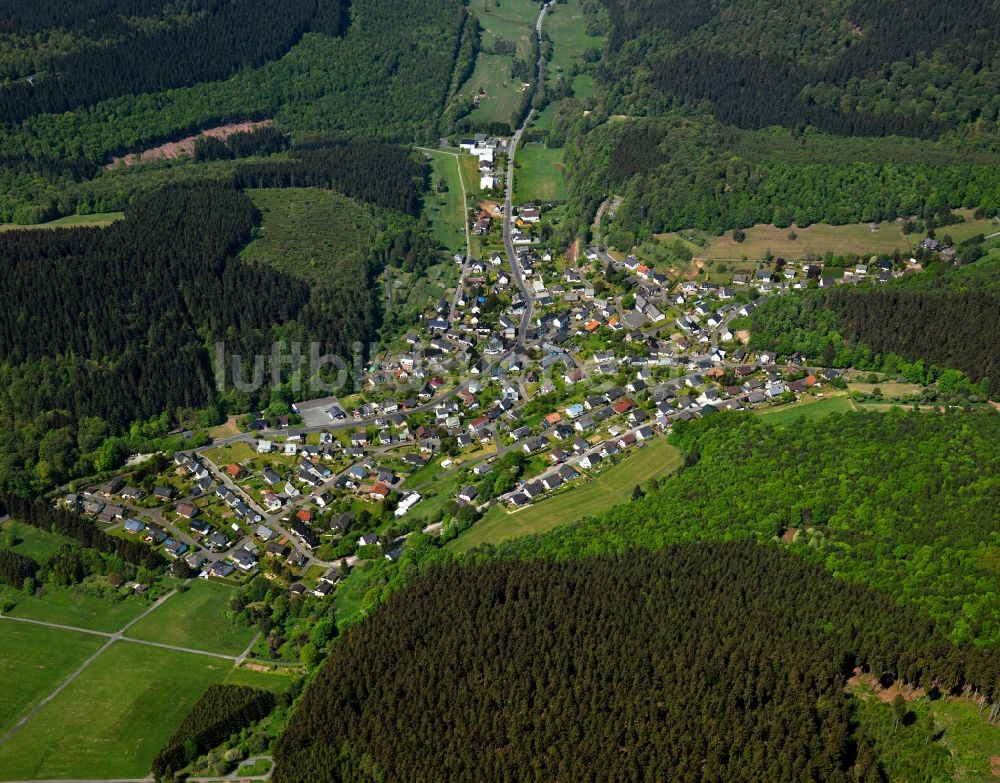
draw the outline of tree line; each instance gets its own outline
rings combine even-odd
[[[84,46],[52,58],[35,78],[17,80],[0,88],[0,114],[6,122],[18,123],[36,114],[64,112],[122,95],[147,93],[225,78],[240,69],[257,67],[286,53],[312,26],[322,5],[325,26],[333,19],[335,27],[324,32],[338,33],[344,17],[339,0],[217,0],[201,4],[200,11],[183,23],[179,20],[125,30],[105,45]]]
[[[776,350],[783,354],[802,353],[811,361],[830,366],[877,370],[890,354],[934,365],[959,369],[974,382],[983,382],[990,396],[1000,395],[1000,355],[995,347],[1000,344],[1000,320],[986,315],[1000,312],[1000,295],[990,290],[912,290],[904,284],[900,286],[858,287],[839,287],[769,300],[752,314],[751,329],[753,344],[763,350]]]
[[[292,160],[243,163],[236,169],[235,180],[237,186],[259,188],[318,187],[337,189],[349,196],[412,215],[419,215],[430,169],[426,163],[415,160],[410,149],[397,145],[366,141],[347,141],[339,143],[321,141],[310,144],[298,144],[291,151]]]
[[[0,548],[0,582],[21,589],[26,579],[33,579],[39,570],[39,564],[32,558],[5,548]]]
[[[230,160],[260,155],[267,156],[284,150],[289,145],[289,138],[282,130],[272,125],[266,125],[251,130],[234,133],[223,139],[208,135],[201,135],[195,139],[193,153],[194,161],[201,162],[213,160]]]
[[[184,718],[180,726],[164,747],[159,750],[152,763],[153,774],[158,778],[173,779],[170,773],[180,770],[208,750],[220,744],[234,734],[267,716],[274,709],[276,702],[274,694],[265,690],[248,686],[228,684],[214,684],[209,687]]]
[[[667,546],[653,553],[632,551],[570,559],[508,559],[437,567],[395,595],[334,646],[322,670],[307,689],[275,750],[277,783],[424,779],[464,781],[538,780],[815,781],[886,781],[876,747],[854,729],[845,681],[858,667],[891,682],[899,678],[947,692],[973,682],[995,695],[1000,675],[996,661],[950,644],[932,624],[886,595],[832,576],[823,569],[770,546],[733,542]]]
[[[93,522],[65,509],[57,508],[42,500],[31,500],[14,496],[0,497],[0,508],[19,521],[42,530],[56,533],[79,542],[83,547],[114,556],[126,562],[153,570],[164,566],[165,560],[161,554],[142,543],[112,536],[98,529]]]

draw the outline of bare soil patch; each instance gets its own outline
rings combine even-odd
[[[269,119],[261,121],[250,121],[217,126],[179,140],[162,144],[120,157],[116,157],[105,167],[110,169],[122,164],[131,166],[140,163],[161,160],[168,160],[183,156],[192,157],[194,150],[195,140],[201,137],[212,137],[224,140],[237,133],[251,131],[261,127],[273,125],[273,121]]]

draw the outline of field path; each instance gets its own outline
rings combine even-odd
[[[125,642],[160,648],[178,652],[208,656],[233,662],[236,667],[242,664],[259,637],[259,633],[251,642],[249,647],[239,656],[234,656],[151,641],[132,638],[125,635],[127,630],[157,609],[173,596],[177,594],[177,590],[173,590],[160,598],[139,615],[130,621],[117,632],[110,633],[61,624],[0,614],[0,620],[22,623],[104,637],[106,642],[48,695],[33,707],[31,711],[0,737],[0,746],[7,742],[48,703],[56,697],[95,662],[97,658],[116,642]]]

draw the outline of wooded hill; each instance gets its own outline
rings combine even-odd
[[[198,0],[180,13],[172,3],[124,0],[79,3],[72,0],[28,4],[20,1],[9,4],[0,20],[0,28],[14,40],[63,35],[64,45],[20,65],[6,58],[11,81],[0,87],[0,116],[5,122],[18,123],[34,114],[63,112],[121,95],[136,95],[225,78],[241,69],[259,66],[284,54],[311,28],[337,36],[346,24],[346,3],[336,0]],[[0,62],[11,47],[0,45]]]
[[[242,378],[251,379],[254,356],[269,355],[276,340],[320,343],[324,352],[352,361],[355,343],[367,346],[381,323],[380,293],[373,280],[387,263],[419,269],[433,257],[426,230],[413,219],[387,211],[377,241],[357,264],[342,268],[342,276],[317,286],[265,264],[247,264],[236,257],[260,219],[250,199],[230,181],[209,181],[161,188],[141,198],[122,221],[105,228],[0,233],[0,252],[7,261],[0,270],[0,287],[8,296],[8,305],[0,315],[0,424],[8,436],[0,445],[0,490],[26,494],[72,476],[115,467],[123,445],[102,442],[138,421],[166,416],[167,422],[177,421],[179,412],[215,409],[223,402],[243,411],[272,403],[272,383],[245,392],[231,382],[235,356],[242,356]],[[309,184],[341,188],[352,195],[412,210],[418,209],[426,178],[425,165],[412,160],[408,149],[352,142],[293,152],[294,158],[281,164]],[[275,184],[248,168],[236,176],[246,184]],[[219,366],[212,349],[216,341],[224,341],[224,364]],[[284,378],[300,368],[286,368]]]
[[[932,280],[920,281],[918,276],[880,287],[847,287],[803,292],[792,296],[773,298],[754,311],[751,323],[752,345],[762,350],[775,350],[783,354],[802,353],[808,360],[828,366],[881,370],[886,356],[892,353],[912,361],[960,370],[975,382],[985,381],[986,390],[992,398],[1000,395],[1000,322],[1000,294],[996,289],[997,265],[983,260],[967,267],[960,290],[953,290],[948,282],[950,275],[929,273]],[[981,284],[970,287],[968,281],[979,279]]]
[[[658,551],[592,556],[563,562],[502,560],[467,567],[441,566],[397,594],[334,647],[321,672],[309,686],[276,749],[276,783],[400,780],[499,781],[661,780],[682,781],[885,781],[875,747],[853,733],[845,680],[858,665],[877,674],[949,690],[974,681],[992,695],[999,686],[996,660],[954,647],[926,621],[884,595],[835,578],[820,568],[775,548],[743,543],[668,546]]]
[[[919,0],[866,2],[843,0],[808,6],[792,0],[739,2],[731,0],[708,4],[690,0],[605,0],[611,22],[607,68],[603,77],[612,113],[655,114],[672,103],[696,104],[706,100],[720,121],[746,128],[811,125],[836,134],[853,135],[932,137],[949,127],[997,119],[998,97],[988,86],[1000,75],[1000,62],[996,58],[1000,41],[1000,5],[994,0],[959,0],[947,3]]]

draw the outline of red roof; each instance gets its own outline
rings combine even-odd
[[[373,485],[371,489],[371,494],[376,494],[386,498],[390,494],[390,490],[386,484],[380,482]]]
[[[635,406],[635,402],[630,398],[624,397],[614,402],[613,408],[616,413],[623,413],[629,411]]]
[[[300,510],[296,512],[297,518],[303,522],[307,522],[311,521],[311,512],[307,510]]]

